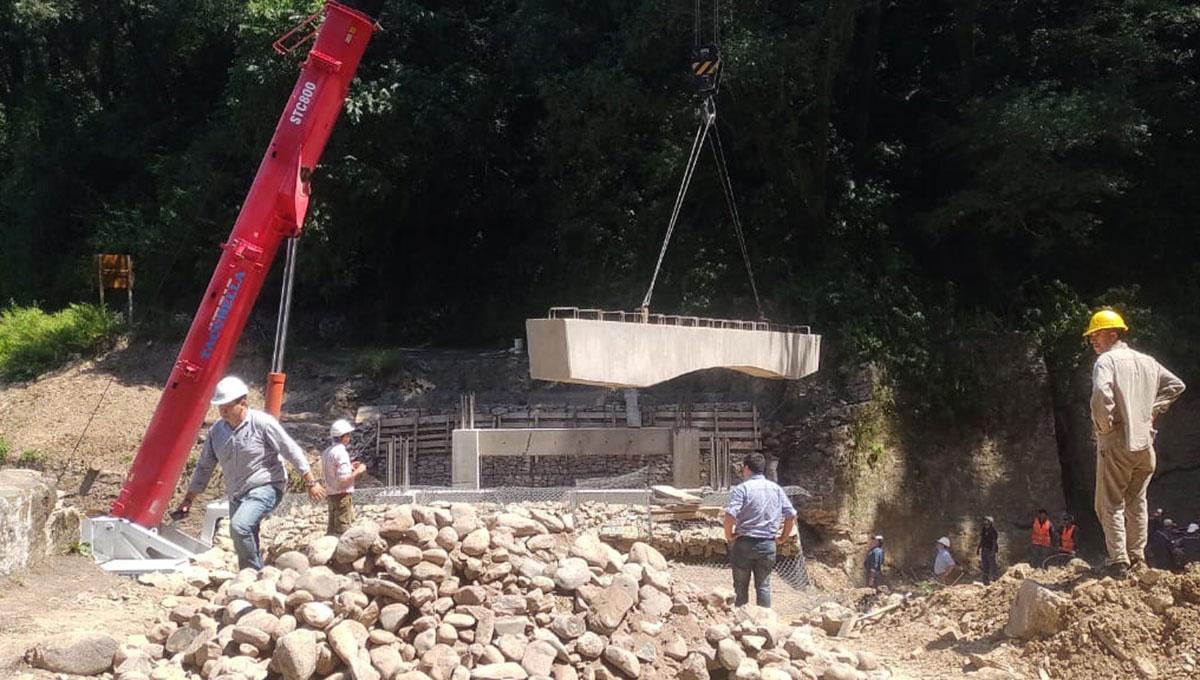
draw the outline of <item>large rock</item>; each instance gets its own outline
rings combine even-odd
[[[550,624],[549,629],[562,640],[570,640],[578,638],[586,632],[586,622],[583,615],[560,614],[555,616]]]
[[[588,564],[584,559],[574,557],[566,559],[559,563],[554,574],[554,581],[556,586],[564,591],[571,592],[590,581],[592,577]]]
[[[275,566],[282,570],[290,568],[299,573],[304,573],[309,569],[310,563],[307,556],[297,551],[289,551],[280,555],[274,562]]]
[[[318,566],[327,564],[333,557],[339,542],[338,536],[322,536],[311,543],[308,548],[307,555],[310,566]]]
[[[1009,621],[1005,628],[1005,634],[1011,637],[1027,639],[1045,635],[1052,635],[1062,630],[1065,624],[1065,611],[1069,600],[1028,579],[1022,583],[1013,602],[1009,615]]]
[[[420,669],[430,676],[431,680],[451,680],[454,670],[460,666],[461,658],[454,648],[446,644],[437,644],[421,657]]]
[[[119,643],[109,635],[101,633],[77,633],[60,635],[47,639],[30,650],[27,654],[27,659],[34,667],[61,673],[77,675],[96,675],[108,671],[112,665],[114,657],[119,647]]]
[[[609,554],[606,547],[595,533],[589,532],[578,535],[569,550],[569,556],[585,560],[590,565],[605,569],[609,563]]]
[[[596,632],[607,635],[616,630],[630,609],[635,605],[636,588],[633,595],[628,589],[614,579],[614,584],[603,590],[594,603],[589,619],[590,625]]]
[[[0,515],[0,572],[1,576],[33,564],[45,557],[52,547],[47,535],[53,533],[53,518],[57,497],[53,481],[34,470],[12,468],[0,470],[0,506],[4,507]],[[78,529],[74,537],[78,540]]]
[[[385,644],[369,648],[369,655],[372,665],[380,674],[384,680],[394,680],[400,673],[400,669],[409,667],[395,644]],[[418,671],[417,673],[421,680],[431,680],[428,676]]]
[[[471,671],[470,678],[473,680],[524,680],[529,676],[520,664],[512,662],[502,663],[486,664],[477,666]]]
[[[635,542],[631,547],[629,551],[629,562],[647,565],[659,571],[664,571],[668,569],[668,564],[665,558],[658,550],[647,544],[642,542]]]
[[[717,647],[717,659],[722,667],[728,671],[736,671],[745,656],[740,645],[732,639],[728,638],[720,641]]]
[[[709,680],[710,676],[707,667],[707,661],[703,655],[699,653],[690,653],[681,664],[677,677],[680,680]]]
[[[332,627],[328,634],[329,642],[334,652],[346,665],[349,671],[349,677],[353,680],[380,680],[378,672],[373,668],[368,654],[364,646],[369,636],[365,627],[359,622],[352,620],[345,620]]]
[[[627,677],[632,678],[636,678],[640,677],[641,671],[641,664],[636,655],[630,651],[610,644],[604,651],[603,655],[605,660]]]
[[[735,680],[760,680],[761,672],[756,661],[750,658],[746,658],[741,661],[734,674]]]
[[[410,505],[398,505],[390,508],[385,515],[383,523],[380,527],[379,533],[385,540],[393,542],[402,539],[406,531],[415,524]]]
[[[593,659],[598,657],[603,653],[605,646],[605,640],[598,635],[590,631],[582,634],[576,642],[576,652],[586,659]]]
[[[487,529],[482,527],[474,530],[465,536],[461,544],[461,549],[464,554],[476,557],[484,555],[489,549],[491,542],[491,535]]]
[[[638,605],[642,612],[648,616],[656,618],[665,616],[672,608],[673,602],[670,596],[655,588],[649,585],[644,585],[640,590],[640,600]]]
[[[537,640],[526,646],[521,662],[523,669],[531,676],[538,676],[542,677],[549,676],[558,653],[557,649],[546,640]]]
[[[298,629],[281,637],[276,644],[271,664],[272,668],[284,676],[284,680],[309,680],[316,671],[318,650],[316,638],[312,631],[305,629]]]
[[[315,629],[322,630],[328,626],[333,621],[335,614],[333,610],[329,605],[322,602],[309,602],[298,607],[295,611],[295,615],[298,621]]]
[[[367,554],[372,546],[380,537],[378,528],[374,523],[366,522],[353,525],[342,534],[339,540],[333,558],[337,563],[348,564]]]
[[[338,593],[340,586],[340,579],[325,567],[315,567],[310,569],[297,580],[295,589],[308,592],[318,601],[331,601]]]
[[[506,527],[512,530],[514,536],[521,537],[547,533],[546,527],[539,522],[530,518],[514,513],[499,513],[494,518],[495,525],[501,527]]]

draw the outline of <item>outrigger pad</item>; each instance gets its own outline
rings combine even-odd
[[[695,326],[577,318],[527,319],[526,326],[532,378],[550,381],[610,387],[648,387],[694,371],[713,368],[726,368],[759,377],[794,380],[815,373],[819,367],[820,337],[805,329],[771,330]]]

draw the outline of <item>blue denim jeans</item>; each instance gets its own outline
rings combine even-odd
[[[283,487],[267,484],[253,488],[230,501],[230,532],[240,569],[249,568],[262,569],[263,565],[259,545],[259,529],[262,521],[282,500],[284,493]]]
[[[770,576],[776,562],[776,542],[774,538],[762,539],[739,536],[730,547],[729,558],[733,576],[735,595],[735,606],[742,606],[749,602],[749,584],[752,575],[755,583],[756,605],[770,608],[771,601]]]

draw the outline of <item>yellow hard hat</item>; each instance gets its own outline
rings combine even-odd
[[[1092,316],[1083,337],[1087,337],[1101,330],[1111,329],[1128,330],[1128,328],[1122,317],[1116,311],[1106,309],[1095,312]]]

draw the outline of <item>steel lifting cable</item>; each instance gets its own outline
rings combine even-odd
[[[714,125],[709,141],[716,159],[718,172],[737,238],[747,272],[752,292],[760,319],[765,320],[766,316],[760,299],[739,213],[727,167],[718,127]]]
[[[682,181],[674,205],[672,213],[649,285],[641,305],[642,310],[648,309],[660,270],[683,204],[706,138],[715,120],[715,107],[711,107],[711,98],[705,101],[705,108],[701,122],[696,134]]]

